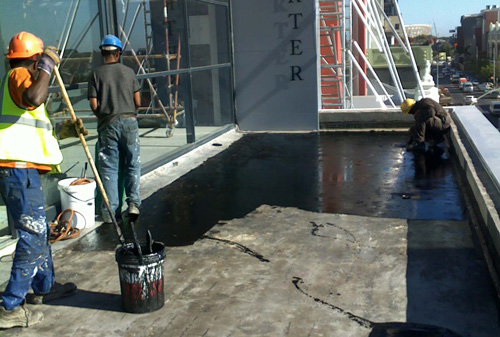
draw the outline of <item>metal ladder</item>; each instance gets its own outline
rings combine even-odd
[[[345,9],[345,0],[339,0],[335,1],[327,0],[319,0],[319,15],[320,54],[321,76],[321,103],[323,109],[336,109],[345,108],[345,98],[348,91],[346,88],[346,75],[345,50],[346,22],[350,21]]]
[[[164,107],[159,98],[155,90],[150,87],[153,92],[150,92],[151,98],[156,97],[156,100],[152,98],[150,106],[155,111],[155,105],[158,103],[163,111],[168,113],[167,137],[171,137],[176,121],[177,113],[179,109],[178,98],[179,74],[177,74],[172,76],[168,74],[168,86],[167,90],[168,94],[168,106]],[[180,36],[178,37],[176,49],[174,53],[170,53],[170,37],[171,33],[169,29],[170,25],[168,18],[168,10],[173,8],[175,0],[163,0],[163,24],[165,28],[165,51],[163,56],[166,60],[168,72],[173,69],[179,70],[180,66],[180,53],[181,49]],[[153,41],[153,36],[151,21],[151,10],[147,8],[147,1],[143,1],[144,26],[146,46],[146,57],[144,61],[144,69],[149,72],[154,70],[151,65],[152,61]],[[175,62],[172,68],[171,62]]]
[[[144,27],[146,47],[146,51],[145,58],[143,64],[144,69],[148,72],[152,72],[150,56],[153,47],[152,40],[152,27],[150,19],[150,15],[151,11],[148,9],[147,4],[149,1],[143,0],[142,2],[144,22]]]

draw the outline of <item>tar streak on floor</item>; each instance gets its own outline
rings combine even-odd
[[[298,291],[299,291],[316,302],[328,307],[335,311],[344,315],[361,326],[372,330],[368,337],[461,337],[460,335],[448,329],[440,327],[429,325],[413,323],[392,322],[384,323],[379,323],[373,322],[365,318],[358,316],[324,300],[313,296],[305,291],[301,286],[305,281],[299,277],[294,277],[292,282]]]

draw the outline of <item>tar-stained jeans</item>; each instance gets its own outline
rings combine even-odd
[[[54,273],[51,249],[48,241],[49,227],[46,219],[44,195],[42,189],[39,172],[35,169],[0,168],[0,192],[17,231],[19,236],[16,248],[9,282],[2,297],[4,307],[9,310],[21,305],[31,286],[35,294],[44,294],[49,292],[54,283]]]
[[[141,168],[139,134],[138,123],[136,117],[124,117],[114,121],[103,129],[99,131],[99,158],[100,176],[110,204],[111,209],[115,212],[115,217],[119,217],[121,213],[119,206],[120,202],[119,197],[119,185],[118,178],[120,154],[124,157],[125,191],[127,204],[133,203],[137,206],[140,206],[141,202],[139,191],[140,185]],[[102,203],[101,210],[101,214],[108,214],[106,203]]]

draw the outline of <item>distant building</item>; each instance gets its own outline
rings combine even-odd
[[[394,4],[393,0],[378,0],[383,7],[384,11],[390,22],[395,31],[402,37],[402,31],[400,25],[400,23],[395,4]],[[385,35],[390,45],[394,45],[397,44],[390,26],[381,15],[381,21],[383,22]]]
[[[407,34],[409,38],[413,38],[422,35],[431,35],[432,31],[432,26],[427,24],[415,24],[413,25],[405,25],[405,27]]]
[[[479,14],[463,15],[461,18],[461,22],[463,38],[463,52],[465,58],[474,58],[478,55],[484,50],[481,49],[482,43],[482,30],[484,18],[483,12]]]
[[[500,6],[496,5],[487,5],[485,9],[481,10],[480,13],[476,14],[463,15],[461,18],[461,26],[456,28],[456,35],[458,47],[463,50],[463,54],[460,55],[460,62],[464,62],[464,59],[477,57],[482,58],[492,56],[492,49],[493,41],[496,37],[491,38],[490,36],[491,30],[499,20],[500,14]]]
[[[498,23],[500,15],[500,7],[496,5],[486,6],[486,9],[480,12],[483,13],[484,17],[482,33],[482,36],[485,37],[482,41],[481,50],[482,51],[481,56],[486,56],[492,59],[494,54],[494,46],[498,44]],[[494,32],[491,31],[494,30]]]
[[[500,32],[500,25],[497,21],[495,24],[491,23],[489,25],[489,30],[487,44],[487,55],[488,59],[494,59],[498,57],[499,50]]]

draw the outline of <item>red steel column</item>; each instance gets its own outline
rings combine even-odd
[[[366,54],[366,36],[367,32],[362,20],[359,16],[357,11],[353,10],[352,16],[353,18],[353,32],[352,39],[358,43],[365,56]],[[366,82],[361,74],[357,74],[358,70],[353,67],[353,71],[355,82],[353,83],[353,87],[354,95],[366,96],[367,92],[367,87]],[[357,52],[353,54],[356,56],[356,59],[364,73],[366,74],[366,64],[361,56]],[[358,0],[358,3],[362,3],[366,6],[366,0]],[[362,6],[358,6],[361,10],[362,10]],[[364,13],[364,17],[366,18],[366,13]]]

